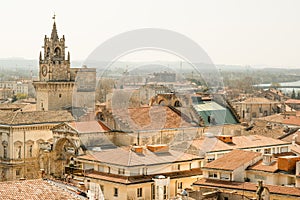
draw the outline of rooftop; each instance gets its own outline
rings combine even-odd
[[[270,165],[266,165],[262,163],[264,162],[261,160],[259,161],[252,166],[251,165],[248,169],[250,170],[261,171],[274,173],[275,172],[278,170],[278,165],[277,160],[274,160]]]
[[[73,121],[74,119],[72,115],[72,114],[67,111],[66,111],[60,110],[62,111],[32,111],[26,112],[18,111],[14,112],[8,111],[0,111],[0,124],[9,125],[20,125],[31,124],[52,123],[66,122]]]
[[[261,156],[261,153],[253,152],[249,151],[237,150],[230,151],[232,152],[226,154],[222,157],[207,164],[206,164],[204,168],[211,169],[230,170],[230,171],[234,170],[243,165],[251,161],[256,158]]]
[[[166,106],[154,106],[150,107],[131,108],[124,110],[114,110],[115,118],[118,119],[129,126],[131,130],[152,130],[167,129],[171,129],[185,127],[192,127],[195,126],[186,121],[178,114]]]
[[[265,103],[279,103],[279,102],[268,100],[270,99],[259,97],[252,97],[248,98],[245,100],[241,102],[237,102],[240,103],[247,103],[256,104],[260,103],[258,104]]]
[[[200,157],[193,155],[177,151],[171,150],[166,151],[168,152],[153,152],[145,148],[142,153],[136,153],[132,151],[129,147],[120,147],[118,148],[105,150],[98,152],[92,152],[87,155],[80,156],[76,159],[81,160],[87,160],[101,162],[109,164],[129,167],[132,166],[151,165],[155,165],[171,163],[181,161],[187,161],[195,159],[200,159]]]
[[[259,147],[264,146],[270,146],[277,145],[290,144],[290,142],[281,141],[281,140],[263,136],[259,135],[249,135],[247,136],[233,136],[232,139],[232,143],[226,143],[220,140],[215,137],[209,138],[205,138],[197,139],[192,142],[192,146],[196,147],[197,149],[201,149],[207,145],[205,144],[211,144],[209,152],[210,150],[211,152],[218,151],[222,151],[236,149],[243,149]]]
[[[300,100],[298,99],[289,99],[284,102],[287,104],[300,104]]]
[[[200,179],[194,183],[195,186],[210,187],[214,187],[218,189],[223,188],[237,190],[245,190],[249,191],[256,192],[257,188],[257,184],[256,183],[246,182],[232,182],[219,180],[207,179]],[[294,187],[281,186],[273,185],[263,185],[268,188],[271,194],[285,195],[289,196],[293,196],[300,197],[300,188]]]
[[[40,179],[36,179],[34,180],[11,181],[9,181],[0,183],[0,198],[3,199],[8,200],[19,199],[34,200],[39,199],[50,200],[54,199],[65,200],[86,199],[80,196],[79,196],[72,192],[67,191],[66,189],[50,182]]]
[[[82,122],[73,122],[67,123],[70,127],[74,129],[79,133],[89,133],[106,132],[110,130],[110,129],[102,123],[97,121],[86,121]]]
[[[102,172],[91,170],[93,171],[88,171],[85,173],[85,177],[103,180],[111,182],[119,183],[124,184],[131,184],[147,182],[153,182],[152,178],[156,176],[155,174],[153,175],[149,175],[129,176],[125,176],[114,174],[110,174]],[[198,168],[196,169],[181,171],[167,173],[163,173],[164,176],[167,176],[171,178],[171,179],[175,178],[188,177],[201,175],[202,173],[201,169]],[[160,174],[156,174],[158,175],[162,175],[161,172]]]

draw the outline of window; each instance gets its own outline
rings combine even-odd
[[[209,172],[209,178],[217,178],[217,173],[211,172]]]
[[[7,156],[7,146],[5,146],[7,145],[3,146],[3,158],[5,158],[6,160]]]
[[[228,174],[221,173],[220,178],[220,179],[225,180],[229,180],[230,179],[230,175]]]
[[[142,188],[137,188],[137,197],[142,197]]]
[[[62,94],[59,94],[59,98],[63,97],[62,96]]]
[[[178,189],[182,189],[183,187],[182,186],[182,182],[178,182],[178,186],[177,187]]]
[[[142,171],[142,175],[147,175],[147,168],[143,168]]]
[[[118,197],[118,188],[114,188],[114,197]]]
[[[270,154],[271,152],[271,148],[267,148],[269,149],[264,149],[264,154]]]
[[[177,170],[180,170],[180,164],[177,165]]]
[[[18,169],[16,171],[16,176],[20,176],[21,173],[19,172],[22,170]]]
[[[20,159],[21,159],[21,146],[18,146],[17,151],[17,158]]]
[[[167,199],[168,195],[167,197],[167,186],[164,186],[164,194],[163,192],[164,196],[163,194],[164,198],[162,199]]]
[[[110,173],[110,167],[108,167],[108,172],[106,173]]]
[[[281,147],[281,153],[288,152],[288,147]]]
[[[32,151],[33,145],[30,145],[29,148],[29,157],[32,157]]]
[[[122,174],[121,175],[125,174],[125,169],[120,169],[119,167],[118,172],[118,174]]]
[[[151,192],[152,200],[156,199],[155,198],[155,185],[153,184],[151,184]]]

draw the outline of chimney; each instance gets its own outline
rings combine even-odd
[[[298,156],[282,156],[284,157],[279,157],[278,160],[278,169],[284,171],[288,171],[286,172],[294,170],[296,167],[296,162],[299,161],[300,161],[300,157]]]
[[[271,165],[272,161],[272,154],[265,154],[263,155],[263,159],[262,163],[263,165],[267,165],[267,166]]]
[[[131,150],[136,153],[143,153],[143,147],[141,146],[132,146]]]
[[[229,144],[233,143],[233,139],[232,141],[233,137],[234,136],[228,135],[219,135],[221,136],[217,136],[217,138],[225,143]]]
[[[152,152],[168,152],[169,150],[169,146],[166,144],[159,144],[155,145],[147,145],[147,149]]]

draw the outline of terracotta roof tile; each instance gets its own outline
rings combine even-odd
[[[106,132],[108,131],[111,130],[102,123],[97,121],[86,121],[82,122],[72,122],[67,124],[76,130],[80,133],[89,133]]]
[[[124,176],[115,174],[111,174],[102,172],[94,171],[88,171],[90,172],[84,174],[86,178],[87,177],[97,179],[104,180],[117,183],[126,184],[130,184],[146,182],[152,182],[152,178],[156,176],[157,175],[162,175],[172,178],[170,179],[175,178],[188,177],[202,175],[202,172],[200,168],[195,169],[175,172],[163,173],[148,175],[128,176]]]
[[[154,106],[150,107],[131,108],[124,110],[113,110],[117,118],[129,125],[132,130],[151,130],[166,129],[170,129],[184,127],[191,127],[195,126],[186,121],[179,115],[166,106]]]
[[[264,165],[261,159],[260,161],[259,161],[255,164],[254,165],[249,167],[248,169],[251,170],[261,171],[270,172],[274,173],[275,172],[278,170],[278,165],[277,160],[275,160],[269,165]]]
[[[246,182],[232,182],[219,180],[207,179],[200,179],[194,183],[195,186],[210,187],[214,187],[219,188],[217,189],[224,188],[238,190],[245,190],[249,191],[256,192],[257,188],[257,184],[256,183]],[[273,185],[267,185],[263,185],[268,188],[271,194],[277,194],[282,195],[295,196],[300,197],[300,188],[294,187],[281,186]]]
[[[236,169],[244,164],[249,162],[258,157],[261,157],[261,153],[248,151],[238,150],[236,149],[226,154],[222,157],[207,164],[206,164],[204,168],[208,169],[212,169],[229,170],[231,171]]]
[[[84,199],[83,197],[79,197],[79,196],[71,192],[66,191],[61,187],[55,184],[51,184],[50,182],[42,180],[43,179],[36,179],[34,180],[15,181],[1,182],[0,185],[0,199],[10,200],[14,199],[22,200],[20,199],[33,200],[40,199],[49,200],[56,199],[63,200],[67,200]]]
[[[67,111],[38,111],[22,112],[18,111],[14,112],[6,112],[0,111],[0,124],[11,125],[29,124],[50,123],[68,122],[74,120],[72,114]]]
[[[242,103],[278,103],[280,102],[272,101],[266,98],[256,97],[250,97],[252,98],[247,98],[247,99],[241,102]]]
[[[197,139],[192,142],[192,146],[196,147],[197,149],[201,149],[205,148],[209,143],[210,145],[208,151],[222,151],[227,150],[238,149],[253,148],[263,146],[277,145],[286,144],[290,144],[290,142],[281,141],[281,140],[263,136],[259,135],[250,135],[246,136],[233,136],[231,144],[226,143],[216,138],[215,137],[211,138],[206,137],[206,138]]]
[[[167,152],[162,152],[156,153],[152,152],[147,149],[144,149],[143,153],[136,153],[132,151],[128,148],[117,148],[113,149],[104,150],[99,152],[93,152],[88,155],[80,156],[76,159],[81,160],[81,159],[86,160],[91,160],[101,162],[118,165],[123,166],[130,166],[151,165],[156,164],[171,163],[177,161],[186,161],[194,159],[200,159],[200,157],[178,151],[170,150]]]

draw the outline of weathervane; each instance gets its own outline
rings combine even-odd
[[[55,12],[52,18],[54,21],[55,23],[55,16],[56,18]]]

